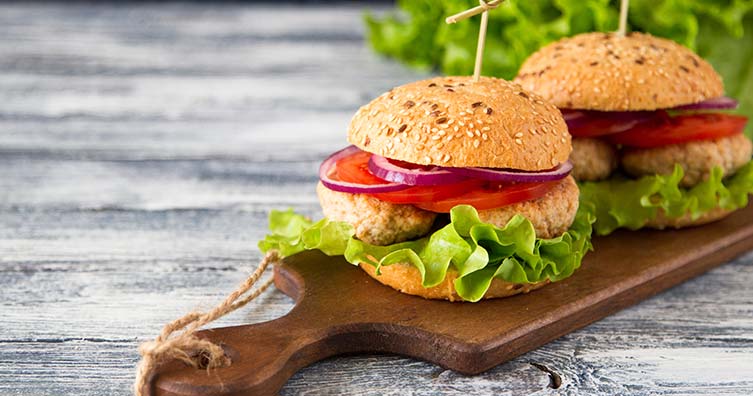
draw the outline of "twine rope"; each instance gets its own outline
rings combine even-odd
[[[208,340],[198,338],[195,333],[199,328],[224,316],[246,305],[264,292],[274,282],[271,278],[262,282],[255,290],[251,290],[271,264],[279,263],[281,259],[278,251],[272,250],[266,254],[254,272],[234,291],[226,297],[224,301],[207,312],[192,312],[166,325],[154,340],[142,343],[138,349],[142,358],[138,366],[134,386],[134,392],[136,396],[144,396],[149,394],[149,388],[158,367],[166,362],[177,359],[195,368],[204,368],[209,369],[229,366],[231,362],[220,345],[215,344]]]

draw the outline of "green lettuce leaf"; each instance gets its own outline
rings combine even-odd
[[[476,209],[467,205],[459,205],[451,210],[450,223],[429,236],[416,240],[385,246],[377,246],[355,239],[353,227],[347,223],[323,219],[315,223],[291,211],[272,211],[270,215],[270,233],[258,245],[263,252],[273,249],[279,250],[284,257],[306,250],[319,250],[330,256],[343,255],[348,262],[355,265],[365,263],[374,266],[379,274],[380,267],[408,261],[420,271],[423,287],[431,287],[443,282],[450,266],[458,270],[458,276],[454,284],[459,295],[466,301],[479,301],[490,286],[493,277],[516,283],[535,283],[546,280],[557,281],[569,277],[580,265],[583,257],[592,247],[590,240],[594,219],[593,208],[588,205],[581,206],[570,229],[559,237],[550,239],[537,239],[532,223],[521,215],[515,216],[502,228],[480,221]]]
[[[723,170],[717,167],[713,169],[708,180],[688,189],[678,186],[685,173],[678,164],[671,175],[661,175],[645,176],[637,180],[615,177],[599,182],[585,182],[580,185],[580,195],[581,205],[586,204],[595,208],[596,221],[593,226],[598,235],[606,235],[618,228],[638,229],[655,217],[660,209],[670,218],[677,218],[689,213],[694,220],[707,212],[718,207],[731,210],[745,207],[748,202],[748,196],[753,193],[753,161],[746,164],[733,175],[723,179]]]
[[[753,0],[632,0],[630,4],[629,20],[630,30],[647,32],[674,40],[694,50],[711,62],[724,78],[727,94],[740,100],[742,113],[753,117],[753,38]],[[479,5],[477,0],[399,0],[397,4],[399,11],[379,18],[369,13],[366,17],[368,41],[376,51],[422,69],[439,68],[445,75],[470,74],[473,69],[478,31],[478,20],[464,21],[451,25],[444,24],[444,18],[452,14]],[[608,31],[617,29],[619,0],[541,0],[537,1],[508,1],[489,13],[489,22],[482,74],[510,79],[514,77],[523,61],[542,46],[560,38],[590,31]],[[753,137],[753,122],[747,129],[748,136]]]

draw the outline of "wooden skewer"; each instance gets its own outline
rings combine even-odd
[[[444,21],[448,24],[452,24],[466,19],[485,12],[496,7],[504,2],[504,0],[491,0],[482,5],[480,5],[475,7],[451,16],[447,17]]]
[[[618,32],[617,30],[618,36],[625,36],[627,29],[627,23],[629,4],[629,0],[622,0],[621,3]]]
[[[475,63],[474,68],[473,81],[478,82],[480,77],[483,59],[483,55],[485,46],[485,39],[487,30],[488,20],[488,11],[484,11],[482,15],[477,46]]]

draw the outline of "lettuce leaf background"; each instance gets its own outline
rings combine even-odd
[[[711,62],[724,78],[727,94],[740,100],[742,113],[753,118],[753,17],[753,0],[632,0],[630,4],[629,24],[631,30],[642,31],[669,38],[689,47]],[[445,74],[468,74],[472,73],[478,29],[478,20],[464,21],[451,25],[444,24],[444,17],[477,5],[476,0],[397,0],[399,11],[379,18],[372,15],[366,16],[369,43],[377,52],[397,59],[407,64],[425,69],[438,69]],[[514,76],[524,60],[540,47],[562,37],[590,31],[608,31],[617,29],[619,0],[544,0],[530,1],[510,0],[491,12],[483,69],[484,74],[510,79]],[[753,136],[753,125],[749,124],[747,129],[748,137]]]
[[[647,221],[655,217],[660,207],[669,217],[678,218],[689,212],[694,219],[718,206],[727,209],[737,209],[747,206],[749,194],[753,194],[753,160],[729,178],[723,179],[721,168],[714,168],[708,180],[689,189],[678,187],[684,173],[680,166],[676,165],[673,174],[665,176],[660,175],[646,176],[636,180],[616,177],[600,182],[588,182],[580,184],[580,195],[581,205],[588,205],[595,208],[596,221],[593,228],[598,235],[606,235],[618,228],[638,229],[645,225]]]
[[[503,228],[481,222],[475,209],[467,205],[460,205],[451,210],[450,223],[429,236],[417,240],[385,246],[370,245],[353,237],[354,232],[351,224],[323,219],[317,222],[313,222],[291,211],[271,211],[269,219],[270,233],[258,245],[263,252],[273,249],[279,250],[284,257],[306,250],[317,249],[330,256],[343,255],[348,262],[355,265],[363,263],[375,266],[378,272],[381,267],[401,262],[410,262],[420,271],[424,287],[432,287],[443,281],[451,265],[460,273],[455,282],[456,291],[465,300],[474,302],[480,300],[495,277],[517,283],[536,283],[547,279],[557,281],[569,277],[580,266],[583,256],[593,248],[590,241],[594,219],[592,207],[582,205],[571,228],[560,237],[549,239],[537,239],[532,223],[523,216],[517,215]]]

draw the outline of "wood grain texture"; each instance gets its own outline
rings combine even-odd
[[[178,361],[160,367],[147,395],[186,396],[275,395],[292,374],[310,364],[328,357],[349,353],[386,352],[419,358],[460,373],[477,375],[511,359],[709,270],[753,248],[753,210],[751,206],[724,220],[707,226],[674,231],[615,232],[608,237],[594,239],[595,252],[587,255],[576,275],[528,294],[467,304],[430,300],[395,292],[348,263],[341,257],[329,257],[320,252],[310,251],[289,257],[275,268],[275,286],[297,301],[295,307],[283,317],[264,323],[208,329],[198,334],[224,347],[233,364],[213,370],[207,375],[197,376],[197,370]],[[537,368],[547,371],[546,365],[534,364]],[[641,249],[627,250],[625,246],[635,246]],[[552,373],[553,387],[558,378]]]
[[[343,144],[347,123],[358,106],[392,86],[424,77],[373,55],[362,43],[361,5],[278,7],[254,5],[146,4],[2,4],[0,8],[0,311],[0,393],[16,395],[129,395],[138,343],[157,334],[162,324],[194,308],[208,308],[244,279],[260,256],[254,245],[264,233],[268,209],[289,207],[319,217],[314,190],[318,161]],[[753,380],[753,255],[749,254],[703,276],[477,376],[468,377],[404,357],[375,355],[333,358],[303,369],[284,385],[280,395],[352,395],[689,394],[751,394]],[[217,326],[268,321],[289,311],[293,303],[279,291],[271,291],[253,305],[220,321]],[[549,388],[551,375],[531,363],[541,364],[561,377],[560,389]]]

